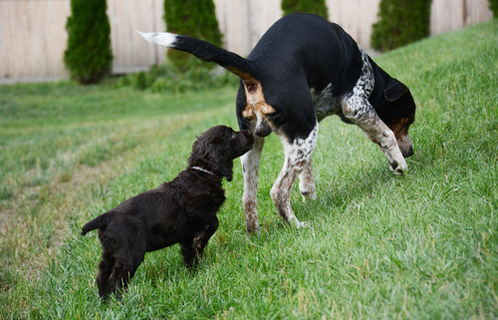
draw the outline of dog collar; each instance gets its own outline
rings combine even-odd
[[[196,170],[197,170],[213,176],[213,177],[218,178],[221,182],[221,178],[220,178],[214,173],[210,171],[203,168],[197,166],[194,166],[190,168]]]

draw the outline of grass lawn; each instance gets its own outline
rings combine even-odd
[[[95,280],[101,250],[96,231],[84,237],[78,235],[84,223],[132,196],[174,178],[184,168],[196,135],[219,123],[237,128],[234,107],[236,88],[232,87],[199,92],[157,93],[104,86],[81,87],[69,82],[0,86],[0,318],[65,319],[270,319],[405,318],[424,319],[459,318],[498,319],[498,41],[498,20],[449,34],[431,38],[378,57],[377,64],[409,86],[419,108],[411,134],[416,154],[408,159],[409,170],[402,178],[391,174],[386,157],[354,126],[343,124],[336,116],[322,121],[313,161],[319,198],[311,203],[302,203],[297,185],[290,201],[299,220],[311,222],[312,228],[295,230],[280,220],[268,194],[284,160],[279,140],[272,134],[267,140],[263,155],[258,195],[261,236],[246,237],[241,199],[243,184],[240,161],[235,161],[234,180],[225,184],[227,200],[219,215],[220,227],[207,246],[205,258],[197,273],[189,273],[183,265],[178,245],[147,254],[123,299],[100,303]]]

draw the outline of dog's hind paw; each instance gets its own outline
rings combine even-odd
[[[307,221],[303,221],[301,222],[296,220],[296,222],[294,224],[297,229],[306,228],[311,228],[312,226],[312,224],[311,223]]]

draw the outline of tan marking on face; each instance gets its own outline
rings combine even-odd
[[[261,114],[268,122],[267,115],[275,111],[272,106],[268,105],[265,100],[262,90],[262,87],[260,82],[254,79],[250,79],[248,80],[243,80],[244,87],[246,99],[247,104],[245,109],[246,110],[242,111],[242,116],[247,119],[252,120],[256,118],[256,113]]]
[[[404,136],[408,135],[408,131],[409,125],[413,123],[414,121],[414,117],[412,116],[413,117],[403,118],[394,118],[392,122],[388,124],[388,126],[393,132],[397,140],[401,140]]]
[[[406,118],[396,118],[388,125],[395,135],[396,141],[401,152],[405,158],[410,156],[414,153],[413,149],[412,144],[408,130],[410,125],[414,122],[414,115]]]

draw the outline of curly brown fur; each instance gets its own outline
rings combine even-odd
[[[232,180],[233,159],[242,155],[252,148],[254,141],[253,135],[248,131],[236,132],[225,126],[216,126],[203,133],[193,145],[193,149],[188,161],[188,167],[169,183],[164,183],[156,189],[150,190],[124,201],[115,208],[99,216],[83,226],[81,234],[84,235],[88,232],[98,228],[100,241],[103,249],[97,280],[100,296],[105,298],[112,293],[119,295],[133,277],[137,269],[144,259],[145,253],[180,243],[183,261],[190,269],[202,254],[207,243],[218,227],[217,212],[226,199],[221,181],[224,176],[228,181]],[[204,172],[195,168],[203,168]]]

